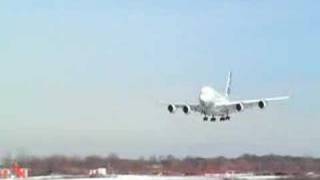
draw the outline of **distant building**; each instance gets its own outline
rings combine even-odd
[[[107,174],[107,169],[105,168],[96,168],[98,169],[93,169],[89,170],[89,176],[92,177],[105,177],[109,174]]]
[[[26,168],[20,167],[17,162],[14,162],[11,168],[12,169],[6,168],[0,168],[0,179],[4,179],[16,177],[17,178],[27,178],[29,175],[29,170]]]
[[[5,168],[1,168],[0,171],[0,179],[5,179],[14,177],[19,178],[27,178],[29,175],[29,170],[26,168],[13,169]]]

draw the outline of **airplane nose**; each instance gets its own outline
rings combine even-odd
[[[202,93],[199,97],[199,98],[201,101],[205,101],[205,97]]]
[[[207,105],[208,99],[205,95],[202,94],[202,96],[201,94],[199,98],[201,103],[205,105],[206,103]]]
[[[205,106],[212,106],[213,104],[211,97],[205,94],[201,94],[199,97],[200,103]]]

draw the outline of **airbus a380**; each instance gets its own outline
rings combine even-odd
[[[175,113],[177,109],[181,109],[186,115],[192,112],[196,112],[200,113],[204,116],[203,120],[206,121],[210,118],[211,121],[215,121],[216,117],[220,117],[220,121],[230,120],[230,114],[244,111],[246,109],[257,107],[257,108],[264,109],[270,102],[275,101],[279,101],[284,100],[289,98],[289,96],[285,96],[268,98],[255,99],[251,100],[231,101],[229,97],[231,90],[231,81],[232,75],[230,71],[227,78],[227,82],[224,95],[221,94],[211,87],[208,86],[202,87],[199,96],[199,104],[170,104],[166,107],[170,113]]]

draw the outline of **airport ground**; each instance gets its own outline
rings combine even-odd
[[[156,180],[173,179],[189,179],[193,180],[202,179],[224,179],[234,177],[245,179],[270,179],[285,178],[306,179],[308,178],[319,179],[320,175],[320,159],[316,158],[306,157],[278,156],[274,155],[259,156],[253,155],[245,155],[235,158],[218,157],[212,158],[188,157],[182,158],[178,158],[171,155],[167,156],[153,156],[148,158],[130,159],[120,158],[115,154],[111,154],[106,157],[95,156],[81,157],[54,156],[46,157],[21,157],[16,162],[19,162],[19,167],[16,163],[11,167],[13,160],[5,157],[2,162],[2,168],[13,169],[18,169],[18,167],[29,170],[28,174],[29,178],[36,179],[66,179],[96,177],[108,177],[108,179],[152,179]]]
[[[116,175],[118,176],[108,177],[91,178],[81,177],[77,177],[49,176],[45,176],[33,177],[29,179],[32,180],[49,180],[53,179],[58,180],[70,179],[71,180],[223,180],[255,180],[273,180],[277,179],[296,180],[305,180],[318,179],[320,178],[310,177],[292,177],[270,176],[253,176],[255,175],[250,176],[236,175],[232,177],[230,176],[211,177],[205,176],[187,176],[189,177],[183,176],[162,176],[140,175]]]

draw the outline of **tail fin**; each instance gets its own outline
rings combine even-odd
[[[227,77],[227,81],[225,89],[225,96],[228,97],[230,95],[231,91],[232,76],[232,72],[229,72]]]

